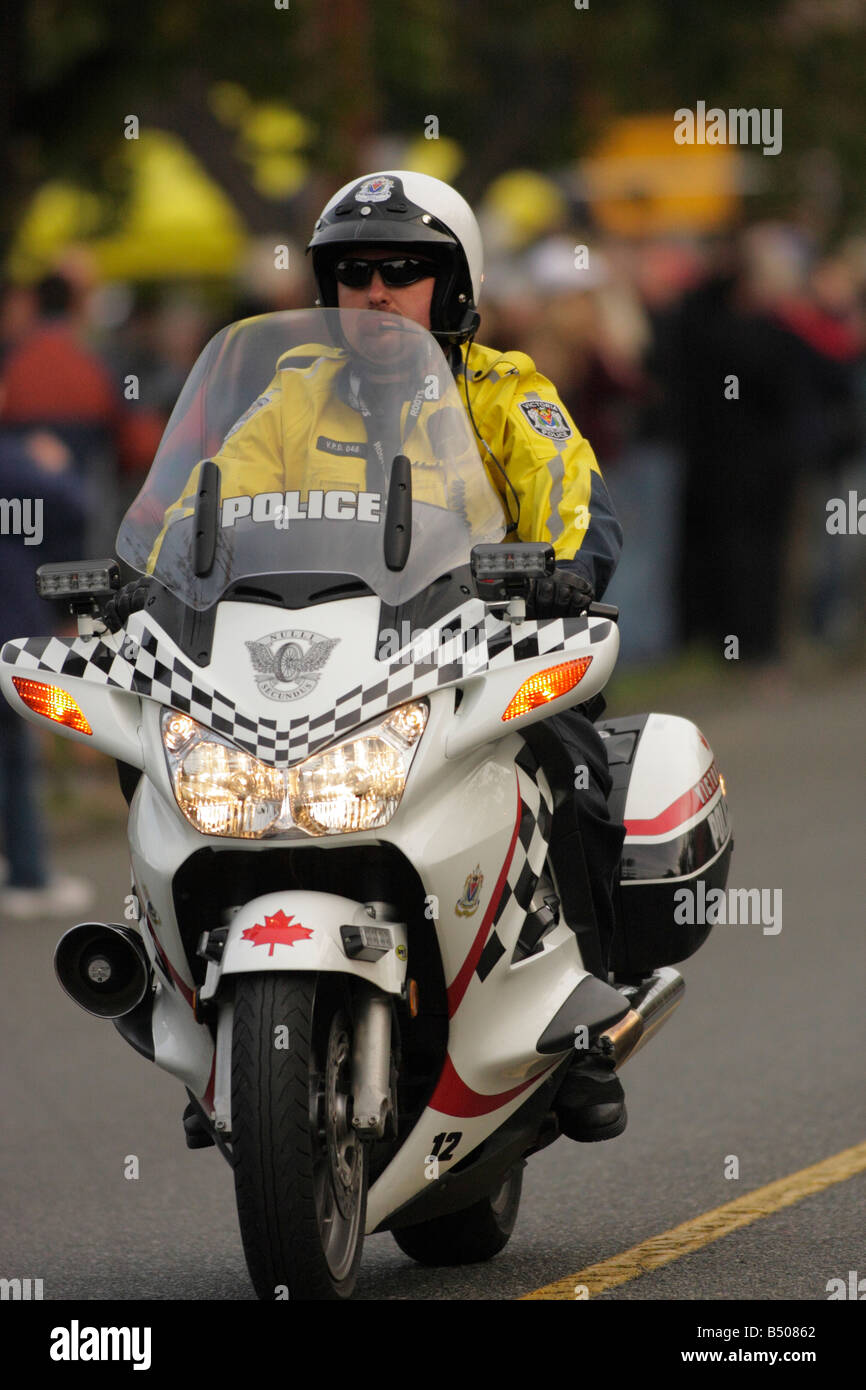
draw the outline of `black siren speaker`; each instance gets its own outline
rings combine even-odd
[[[139,934],[117,924],[85,923],[75,926],[65,933],[57,944],[54,960],[55,970],[61,986],[72,999],[90,1014],[107,1019],[119,1018],[133,1010],[145,996],[150,977],[150,966]]]

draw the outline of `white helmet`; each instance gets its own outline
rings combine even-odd
[[[349,246],[383,246],[398,242],[401,250],[421,249],[440,264],[431,305],[431,331],[451,341],[462,341],[474,334],[480,321],[476,309],[483,278],[483,251],[479,226],[469,204],[449,185],[426,174],[393,170],[370,174],[346,184],[328,202],[317,221],[307,250],[312,252],[313,269],[322,307],[337,306],[337,285],[332,267]]]

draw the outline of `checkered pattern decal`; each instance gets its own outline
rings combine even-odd
[[[537,883],[545,864],[551,833],[553,813],[553,800],[548,781],[527,745],[516,758],[521,798],[521,811],[517,842],[501,897],[495,913],[491,932],[474,972],[483,982],[506,952],[506,948],[496,929],[499,924],[505,936],[517,935],[530,908]],[[513,924],[506,915],[510,912],[516,920]]]
[[[480,601],[472,599],[445,618],[429,632],[425,646],[408,647],[381,665],[381,676],[367,684],[355,685],[338,698],[334,707],[312,715],[300,714],[283,726],[276,719],[244,713],[232,700],[207,684],[199,670],[194,670],[168,637],[142,620],[141,638],[124,635],[120,652],[98,638],[19,638],[6,643],[0,656],[4,664],[88,679],[102,685],[133,692],[185,712],[270,765],[284,767],[295,764],[339,736],[394,707],[472,674],[498,670],[529,658],[561,652],[569,641],[582,635],[593,645],[608,636],[611,622],[583,617],[548,620],[528,620],[516,628],[489,615]]]

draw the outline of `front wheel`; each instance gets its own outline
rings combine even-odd
[[[367,1151],[351,1128],[351,1064],[353,1033],[350,995],[340,977],[267,974],[236,977],[232,1036],[232,1146],[238,1216],[249,1273],[259,1299],[346,1299],[353,1293],[362,1251],[367,1195]]]
[[[509,1240],[515,1225],[521,1196],[523,1164],[519,1163],[510,1170],[498,1189],[469,1208],[417,1224],[396,1229],[392,1233],[401,1250],[419,1263],[430,1266],[448,1266],[487,1261],[500,1252]]]

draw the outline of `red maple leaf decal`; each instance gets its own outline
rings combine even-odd
[[[269,956],[273,956],[275,944],[294,945],[296,941],[308,939],[314,932],[295,922],[292,916],[287,917],[281,908],[275,915],[265,917],[264,924],[257,923],[242,933],[242,938],[251,941],[254,946],[269,945]]]

